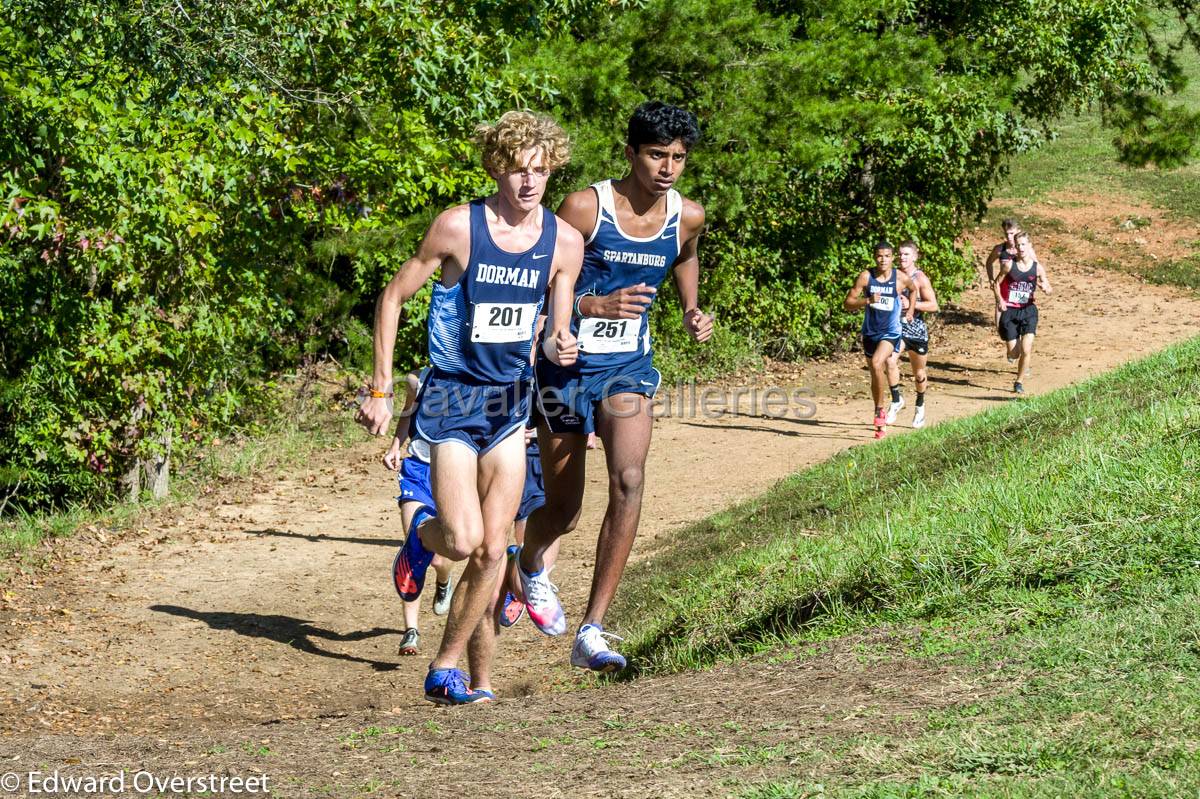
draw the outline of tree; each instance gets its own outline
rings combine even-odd
[[[772,355],[793,355],[825,349],[854,324],[839,302],[878,238],[915,239],[923,250],[923,266],[943,291],[952,292],[972,276],[968,255],[956,239],[967,222],[978,218],[1012,155],[1043,141],[1056,117],[1099,101],[1115,124],[1127,120],[1123,150],[1132,159],[1179,160],[1194,146],[1195,115],[1166,111],[1157,94],[1181,87],[1181,75],[1161,43],[1170,27],[1155,24],[1155,4],[1133,0],[979,1],[860,0],[747,2],[743,0],[654,0],[638,11],[586,20],[549,42],[525,45],[512,68],[553,75],[557,95],[549,110],[574,125],[581,145],[571,175],[594,178],[622,171],[619,124],[642,99],[659,98],[688,107],[700,116],[705,134],[684,183],[710,210],[703,294],[727,326],[765,341]],[[659,341],[675,347],[688,346],[674,334],[677,307],[662,303]],[[1195,45],[1196,35],[1186,22],[1193,4],[1178,0],[1163,7],[1184,19],[1185,39]]]
[[[270,374],[356,330],[349,312],[373,295],[412,241],[413,218],[477,192],[485,176],[472,160],[468,139],[473,124],[545,95],[536,78],[500,71],[514,39],[588,5],[577,2],[442,3],[429,0],[308,0],[157,2],[15,0],[0,9],[0,383],[0,496],[15,496],[9,507],[35,507],[135,490],[141,462],[163,465],[170,450],[245,422],[247,410],[270,404]],[[420,350],[419,309],[415,305],[404,334],[410,350]],[[360,248],[353,259],[338,251],[338,241]]]

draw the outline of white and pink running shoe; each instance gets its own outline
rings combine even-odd
[[[533,576],[528,575],[520,566],[518,553],[518,573],[525,602],[525,607],[529,618],[542,633],[554,636],[564,634],[567,626],[565,614],[556,592],[545,569]]]

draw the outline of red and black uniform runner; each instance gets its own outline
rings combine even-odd
[[[1034,297],[1037,286],[1037,278],[1040,264],[1034,260],[1026,270],[1021,270],[1022,262],[1018,259],[1010,262],[1008,271],[1004,273],[1000,285],[1000,293],[1006,308],[1002,313],[999,320],[999,334],[1004,341],[1013,341],[1025,335],[1036,333],[1038,321],[1038,312]]]

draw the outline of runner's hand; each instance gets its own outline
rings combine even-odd
[[[997,300],[996,304],[996,308],[999,313],[1003,313],[1007,310],[1007,306],[1005,302],[1001,300]]]
[[[900,294],[900,305],[903,310],[907,310],[909,307],[909,301],[907,296]]]
[[[640,317],[652,302],[658,290],[643,283],[621,289],[610,294],[591,297],[587,303],[590,313],[586,316],[610,319],[635,319]]]
[[[383,435],[388,429],[389,423],[392,417],[392,413],[388,406],[388,400],[384,398],[369,397],[359,408],[355,418],[358,423],[364,426],[371,435]]]
[[[567,330],[563,330],[556,334],[553,340],[548,340],[545,345],[544,350],[551,361],[560,366],[571,366],[577,359],[578,353],[577,338]]]
[[[705,314],[698,308],[694,308],[684,314],[684,327],[695,341],[704,342],[713,334],[713,318]]]
[[[383,457],[383,463],[389,470],[396,471],[400,468],[401,462],[403,459],[401,455],[401,442],[398,437],[394,437],[391,446],[387,452]]]

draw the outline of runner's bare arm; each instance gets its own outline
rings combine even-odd
[[[869,282],[869,271],[862,271],[853,286],[846,296],[844,303],[844,309],[847,311],[855,311],[862,310],[872,303],[870,296],[865,296],[864,292]]]
[[[985,261],[985,271],[990,277],[992,274],[992,269],[999,257],[1003,245],[997,244],[992,249]]]
[[[917,292],[915,306],[916,310],[925,313],[936,313],[940,309],[936,295],[928,276],[922,273],[916,280],[917,288]]]
[[[603,296],[591,294],[581,297],[578,308],[582,316],[615,319],[637,319],[649,307],[657,290],[653,288],[640,283]],[[599,201],[595,190],[590,187],[567,195],[557,211],[557,215],[580,233],[584,240],[590,238],[596,225]]]
[[[992,282],[992,287],[997,309],[1002,313],[1007,309],[1007,305],[1003,298],[1000,287],[1006,273],[1002,272],[995,276]]]
[[[568,366],[574,363],[578,355],[577,340],[571,332],[570,324],[573,311],[574,289],[582,263],[584,243],[579,231],[570,225],[559,225],[551,274],[549,307],[547,316],[551,328],[546,331],[542,349],[553,363],[563,366]]]
[[[683,311],[683,322],[685,329],[696,341],[703,342],[712,336],[712,317],[705,314],[699,308],[698,291],[699,269],[698,242],[705,223],[705,211],[699,204],[684,198],[679,234],[683,239],[679,255],[674,265],[674,278]]]
[[[445,278],[453,282],[469,258],[469,206],[461,205],[443,212],[433,222],[414,256],[404,263],[377,298],[374,326],[374,367],[372,388],[380,392],[390,392],[392,388],[392,369],[395,341],[402,305],[443,266]],[[384,435],[391,417],[386,398],[369,397],[360,408],[356,418],[373,435]]]
[[[1053,293],[1047,273],[1045,269],[1039,262],[1038,266],[1037,279],[1039,287],[1046,295],[1050,295]]]
[[[918,295],[916,282],[900,271],[897,277],[897,292],[902,300],[901,307],[905,309],[902,317],[907,321],[912,321],[916,310],[915,303],[903,303],[905,291],[915,298]]]
[[[402,408],[398,416],[396,431],[390,447],[383,459],[384,465],[394,472],[399,469],[402,458],[400,454],[408,438],[409,427],[408,418],[414,409],[419,381],[419,375],[415,372],[409,372],[405,379],[405,400]]]

